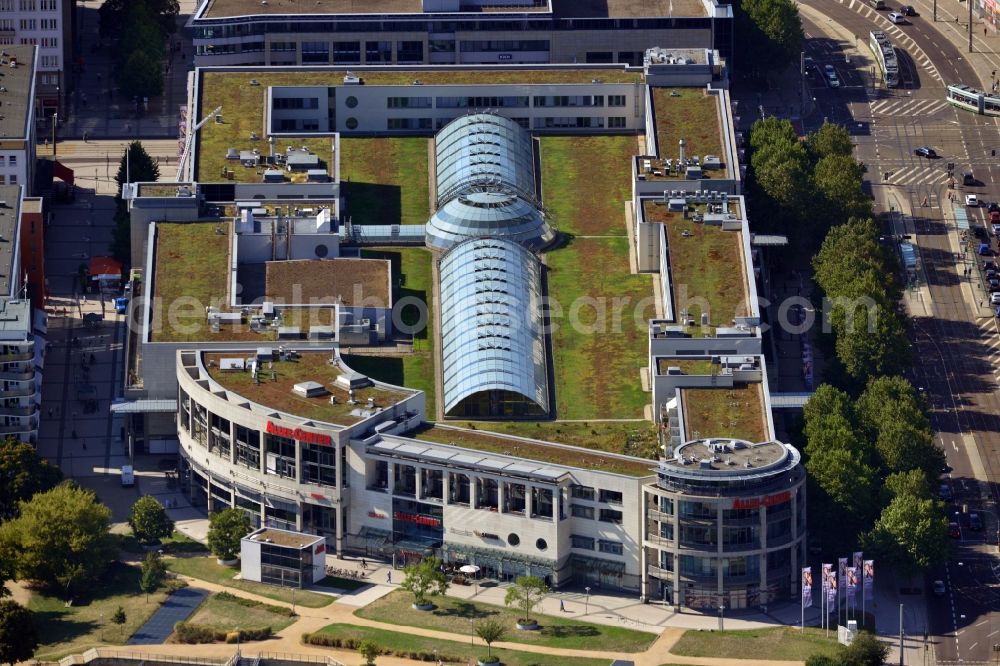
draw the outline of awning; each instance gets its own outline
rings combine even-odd
[[[69,185],[74,185],[74,171],[57,161],[55,161],[53,165],[52,175],[62,180]]]
[[[118,402],[111,405],[111,413],[116,414],[157,413],[175,413],[177,410],[177,399],[141,399],[133,401]]]
[[[91,279],[98,280],[120,280],[122,276],[122,264],[111,257],[95,256],[90,259],[89,266],[89,272]]]

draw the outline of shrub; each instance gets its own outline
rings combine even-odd
[[[265,640],[272,635],[272,627],[248,628],[242,628],[238,632],[187,622],[178,622],[174,628],[174,640],[179,643],[188,644],[197,644],[218,642],[237,643],[237,637],[241,641]]]

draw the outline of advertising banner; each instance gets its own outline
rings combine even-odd
[[[812,592],[813,580],[811,567],[804,567],[802,570],[802,592],[801,596],[802,602],[802,608],[811,608],[813,605]]]
[[[874,560],[865,560],[863,564],[863,602],[870,602],[873,598],[874,565]]]

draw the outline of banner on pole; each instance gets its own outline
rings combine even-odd
[[[853,553],[853,560],[852,565],[858,570],[859,574],[862,570],[863,564],[863,552],[859,551]]]
[[[832,607],[837,594],[837,577],[834,571],[832,563],[822,565],[823,577],[823,590],[826,596],[828,608]]]
[[[874,560],[864,560],[863,565],[863,599],[865,602],[872,601],[873,597],[874,565]]]
[[[846,592],[848,562],[849,558],[843,557],[845,558],[838,558],[838,562],[839,580],[840,588]]]
[[[813,605],[812,593],[813,579],[811,567],[804,567],[802,570],[802,588],[801,592],[802,608],[811,608]]]
[[[856,607],[856,594],[858,586],[860,573],[861,573],[857,568],[852,566],[847,568],[847,599],[849,607]]]

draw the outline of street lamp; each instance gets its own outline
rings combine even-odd
[[[53,154],[53,158],[57,157],[56,138],[56,134],[58,119],[58,112],[54,112],[52,116],[52,134]]]
[[[719,610],[719,630],[722,631],[724,630],[724,600],[720,595]]]
[[[474,645],[474,640],[475,636],[474,629],[475,617],[469,617],[471,626],[470,631],[470,645]]]
[[[586,596],[585,601],[585,615],[587,615],[589,611],[589,597],[591,590],[592,589],[589,586],[585,587]]]

